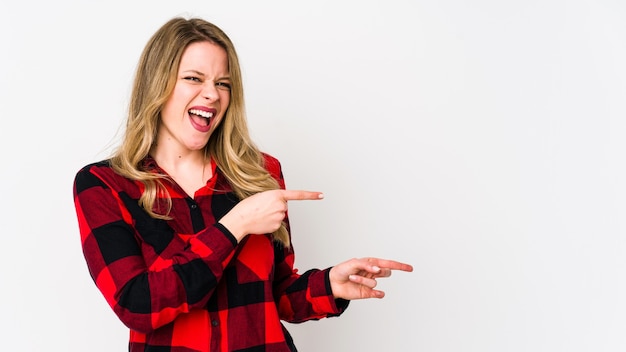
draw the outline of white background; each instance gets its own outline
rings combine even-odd
[[[380,256],[408,262],[415,266],[414,273],[397,273],[379,284],[388,293],[384,300],[355,301],[342,317],[288,326],[301,351],[426,351],[430,352],[575,351],[626,351],[626,165],[626,4],[621,0],[555,0],[503,1],[490,0],[336,1],[104,1],[2,1],[0,8],[0,127],[2,218],[0,238],[1,348],[8,351],[125,351],[128,332],[112,313],[90,279],[82,255],[72,199],[72,179],[79,167],[107,156],[122,124],[135,64],[147,39],[162,24],[174,15],[196,15],[215,23],[228,33],[238,49],[243,69],[250,127],[258,146],[282,160],[288,188],[324,191],[325,201],[289,203],[298,268],[326,267],[355,256]]]

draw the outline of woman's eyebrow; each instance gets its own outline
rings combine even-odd
[[[190,69],[192,70],[186,70],[181,72],[187,74],[191,73],[201,76],[205,76],[204,73],[201,72],[196,70]]]
[[[191,70],[186,70],[182,71],[183,74],[187,74],[192,73],[201,76],[205,77],[205,74],[201,72],[194,69],[189,69]],[[218,77],[217,80],[230,80],[230,75],[226,75],[224,76]]]

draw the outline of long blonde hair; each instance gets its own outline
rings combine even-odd
[[[174,90],[178,69],[183,52],[191,43],[208,41],[221,47],[227,52],[231,87],[230,104],[220,125],[213,133],[205,148],[205,154],[211,156],[228,181],[238,198],[243,199],[256,193],[279,188],[279,184],[265,168],[263,155],[253,142],[249,134],[246,117],[241,72],[237,55],[233,44],[227,35],[215,25],[202,19],[177,17],[168,21],[150,38],[141,55],[136,71],[128,112],[125,132],[121,143],[110,159],[112,167],[117,173],[131,179],[141,181],[145,188],[138,203],[153,217],[167,219],[171,205],[171,201],[161,181],[165,176],[142,170],[142,161],[148,154],[155,142],[160,120],[161,109]],[[290,241],[288,232],[284,223],[280,229],[273,233],[273,238],[288,247]],[[159,194],[164,195],[168,201],[164,210],[156,202]]]

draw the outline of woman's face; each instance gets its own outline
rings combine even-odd
[[[231,83],[229,77],[227,52],[218,45],[204,41],[190,44],[185,50],[182,55],[174,90],[163,107],[161,113],[161,124],[158,131],[157,142],[159,146],[165,145],[181,152],[201,150],[207,143],[212,133],[220,123],[229,105]]]

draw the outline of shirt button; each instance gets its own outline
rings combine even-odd
[[[196,209],[197,207],[197,205],[196,204],[192,204],[191,207],[192,209]]]
[[[212,320],[211,322],[212,326],[216,327],[216,326],[220,325],[219,324],[217,320]]]

